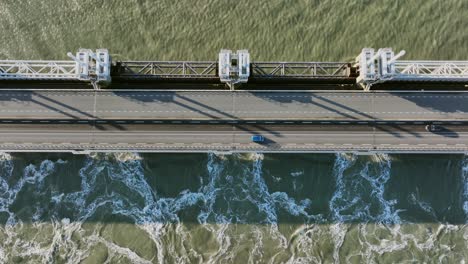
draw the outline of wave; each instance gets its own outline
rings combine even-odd
[[[463,209],[465,216],[465,223],[468,224],[468,156],[465,156],[462,162],[461,182],[462,184],[462,203]]]
[[[366,222],[372,221],[387,224],[391,224],[400,223],[399,210],[395,210],[396,200],[386,200],[384,196],[385,192],[385,185],[390,180],[391,164],[391,158],[385,154],[376,154],[368,157],[368,160],[364,161],[357,159],[364,156],[358,156],[354,154],[337,153],[335,163],[333,169],[333,173],[336,184],[336,189],[330,201],[329,206],[332,220],[343,223],[360,221]]]
[[[195,188],[178,191],[176,195],[167,196],[158,191],[156,178],[171,175],[153,175],[146,170],[147,165],[142,155],[135,153],[103,153],[87,155],[78,173],[79,182],[72,191],[56,187],[50,182],[56,180],[58,168],[68,166],[66,162],[46,160],[17,169],[10,154],[0,154],[0,212],[7,215],[6,224],[1,232],[7,237],[0,245],[0,262],[10,262],[12,254],[25,259],[46,262],[65,260],[76,263],[88,258],[98,248],[103,248],[111,260],[123,258],[135,263],[167,262],[188,263],[200,261],[211,263],[237,259],[242,254],[247,262],[321,263],[326,262],[353,262],[355,257],[368,262],[378,262],[380,257],[393,252],[402,253],[412,247],[419,252],[437,250],[448,256],[452,246],[439,240],[440,236],[459,239],[463,234],[463,227],[442,224],[424,225],[402,225],[396,201],[386,198],[387,185],[391,179],[392,158],[382,154],[367,156],[337,153],[333,165],[334,188],[328,205],[329,215],[316,213],[312,208],[315,201],[307,198],[297,199],[294,191],[273,191],[268,179],[275,181],[274,177],[290,177],[293,184],[309,173],[294,167],[284,175],[270,175],[264,165],[266,158],[263,154],[234,155],[208,154],[199,183]],[[15,214],[14,203],[25,190],[38,200],[31,204],[30,218],[33,227],[23,226],[25,218]],[[141,232],[139,239],[152,246],[151,254],[144,255],[139,247],[116,240],[120,231],[131,237],[136,232]],[[434,210],[415,195],[413,201],[428,213]],[[128,224],[108,237],[107,229]],[[462,177],[466,187],[468,169],[465,160]],[[323,248],[330,248],[330,254],[323,255]],[[26,236],[27,232],[38,233],[33,238]],[[423,255],[417,259],[430,258]],[[287,222],[293,218],[299,221]],[[48,238],[45,243],[41,236]],[[350,236],[360,239],[350,240]]]

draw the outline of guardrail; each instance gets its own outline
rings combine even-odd
[[[408,61],[397,60],[406,53],[402,51],[396,55],[391,48],[386,48],[380,49],[376,52],[370,48],[365,48],[356,59],[356,66],[359,71],[359,75],[355,81],[366,90],[370,90],[371,86],[378,83],[382,83],[390,81],[411,81],[434,82],[468,82],[468,61]]]
[[[380,49],[376,52],[371,48],[364,48],[357,57],[354,65],[347,62],[250,62],[250,55],[247,50],[221,50],[216,61],[119,61],[112,65],[109,53],[106,49],[99,49],[94,52],[88,49],[80,49],[75,55],[68,53],[71,61],[33,60],[0,60],[0,80],[73,80],[91,82],[96,90],[111,83],[111,76],[118,79],[139,80],[199,80],[204,81],[209,80],[224,83],[232,89],[241,84],[259,80],[276,81],[285,81],[334,80],[348,83],[354,81],[368,91],[375,84],[391,81],[455,82],[468,82],[468,61],[405,61],[398,59],[405,54],[404,50],[396,55],[391,48]],[[354,73],[359,73],[355,79]]]
[[[77,67],[76,62],[72,61],[43,61],[35,60],[37,61],[17,60],[0,60],[0,79],[9,80],[32,80],[30,79],[39,80],[79,80],[80,76]]]
[[[217,78],[217,61],[201,61],[197,62],[193,61],[120,61],[116,63],[114,72],[121,78],[129,78],[133,79],[138,78],[146,79],[157,78],[213,78]]]
[[[351,66],[350,63],[342,62],[254,62],[251,63],[252,73],[252,77],[261,78],[274,78],[279,77],[302,78],[332,78],[349,77],[349,70]]]

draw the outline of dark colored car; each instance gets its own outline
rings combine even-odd
[[[431,132],[435,132],[442,131],[442,127],[437,125],[432,124],[430,125],[426,125],[425,129],[427,130],[425,131]]]

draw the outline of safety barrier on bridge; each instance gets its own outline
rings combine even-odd
[[[383,48],[376,51],[371,48],[364,48],[356,59],[354,64],[347,62],[251,62],[249,52],[245,50],[221,50],[216,61],[118,61],[112,65],[108,50],[100,49],[93,51],[89,49],[80,49],[75,55],[67,53],[71,60],[54,61],[50,60],[0,60],[0,80],[62,80],[82,81],[92,83],[95,89],[111,84],[111,79],[122,80],[146,80],[153,81],[157,80],[188,81],[211,81],[224,83],[232,89],[242,84],[259,81],[298,81],[331,80],[337,83],[347,83],[355,81],[366,90],[370,90],[373,85],[390,81],[409,82],[413,81],[436,82],[468,82],[468,61],[421,61],[399,60],[405,54],[404,50],[396,55],[391,48]]]
[[[64,61],[66,60],[57,61],[47,60],[0,60],[0,80],[65,80],[88,81],[95,84],[95,89],[99,87],[97,84],[105,85],[111,82],[110,71],[111,63],[109,54],[106,49],[99,49],[94,52],[88,49],[81,49],[74,55],[70,53],[66,54],[73,60]]]
[[[198,61],[200,62],[192,61],[120,61],[116,63],[116,69],[115,73],[118,77],[126,79],[149,79],[147,80],[156,79],[180,78],[187,79],[206,79],[217,78],[217,61]]]
[[[114,78],[130,80],[216,80],[224,83],[232,89],[241,84],[253,79],[258,80],[268,80],[273,81],[277,80],[314,79],[349,79],[351,64],[346,62],[250,62],[250,55],[247,50],[238,50],[234,52],[230,50],[221,50],[218,57],[218,61],[203,61],[199,62],[189,61],[117,61],[114,67],[113,74]]]
[[[348,78],[350,74],[350,63],[342,62],[253,62],[251,64],[252,72],[252,76],[258,78],[272,78],[272,79],[285,77],[288,78]]]
[[[391,48],[384,48],[380,49],[376,52],[371,48],[365,48],[356,59],[356,66],[359,72],[356,82],[368,90],[375,84],[391,81],[401,81],[405,82],[412,81],[435,82],[468,82],[468,61],[409,61],[399,60],[405,53],[405,51],[395,54]]]

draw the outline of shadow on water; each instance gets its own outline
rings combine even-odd
[[[0,221],[2,225],[15,223],[46,222],[67,219],[72,222],[101,223],[168,223],[221,224],[225,223],[270,225],[289,224],[380,223],[384,224],[435,223],[466,224],[466,216],[462,210],[463,198],[463,184],[461,175],[466,157],[458,155],[383,155],[360,156],[349,154],[245,154],[241,155],[195,154],[139,154],[125,153],[82,156],[59,153],[29,153],[25,154],[12,154],[9,161],[3,156],[1,163],[3,187],[0,191],[2,202]]]

